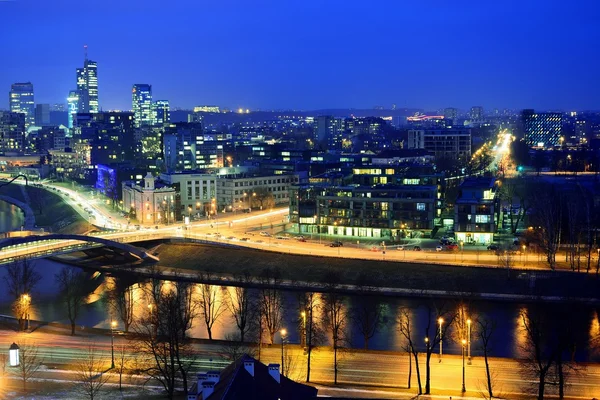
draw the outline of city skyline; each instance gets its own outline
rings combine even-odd
[[[596,23],[600,7],[592,1],[580,1],[577,8],[562,9],[559,4],[536,1],[523,4],[514,1],[504,2],[502,9],[469,1],[450,6],[434,0],[426,4],[399,4],[384,2],[363,10],[359,3],[303,2],[301,6],[266,1],[254,7],[235,1],[224,4],[199,5],[193,2],[165,3],[132,1],[124,5],[110,0],[101,9],[92,3],[82,4],[69,0],[57,4],[31,0],[0,3],[0,30],[6,36],[22,22],[16,15],[29,15],[28,29],[20,35],[20,41],[6,44],[5,49],[11,55],[0,67],[0,86],[7,92],[13,83],[30,81],[35,85],[37,103],[65,103],[73,84],[73,70],[81,67],[84,58],[83,45],[89,45],[88,57],[98,63],[99,98],[102,109],[131,109],[130,87],[137,82],[146,82],[154,86],[158,98],[168,99],[174,107],[190,108],[199,104],[215,104],[230,108],[273,109],[371,108],[375,106],[421,108],[429,110],[451,107],[467,109],[474,105],[490,108],[521,108],[579,110],[598,108],[594,94],[600,87],[600,79],[592,68],[599,57],[590,51],[600,34]],[[82,25],[80,34],[72,35],[70,22],[82,15],[95,15],[94,20]],[[137,41],[139,31],[129,29],[132,18],[143,18],[148,29],[142,33],[147,40]],[[586,62],[572,63],[565,53],[588,55]],[[8,108],[8,104],[0,102],[0,108]],[[120,13],[112,12],[118,4]]]

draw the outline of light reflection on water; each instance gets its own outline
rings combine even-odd
[[[520,313],[529,309],[529,305],[495,302],[473,302],[466,307],[466,317],[475,320],[479,315],[496,320],[496,328],[492,345],[492,355],[503,357],[516,357],[522,354],[520,349],[525,340]],[[382,298],[384,311],[383,319],[384,323],[369,342],[369,349],[401,351],[404,346],[404,340],[397,329],[396,316],[401,308],[408,307],[411,311],[415,343],[423,345],[419,337],[424,337],[427,320],[427,310],[426,305],[432,299],[400,298]],[[62,265],[48,260],[34,261],[43,277],[36,291],[32,293],[33,303],[31,319],[69,323],[62,304],[56,295],[57,288],[54,277]],[[569,322],[580,335],[577,346],[578,352],[577,358],[581,360],[599,360],[600,355],[591,351],[588,347],[593,338],[598,338],[600,334],[600,323],[597,310],[592,307],[580,305],[578,314]],[[111,283],[111,279],[101,275],[96,290],[82,311],[78,326],[109,328],[110,318],[105,297],[106,289]],[[282,325],[288,332],[288,340],[293,343],[300,343],[302,328],[298,297],[298,292],[284,292],[284,321]],[[134,301],[134,314],[136,318],[148,315],[149,309],[148,305],[152,303],[149,295],[150,283],[136,283],[131,288]],[[229,335],[236,335],[238,331],[235,320],[227,309],[213,327],[213,339],[224,339]],[[352,347],[363,348],[364,340],[357,326],[349,319],[346,325]],[[196,338],[207,338],[207,331],[202,317],[197,315],[189,335]],[[450,338],[459,337],[462,333],[450,333],[444,344],[444,352],[459,354],[461,350],[459,342]],[[10,315],[10,296],[4,291],[0,291],[0,313]],[[235,298],[232,287],[216,290],[217,302]],[[472,324],[472,354],[476,356],[483,353],[476,339],[475,333],[476,327]],[[350,311],[353,304],[361,303],[361,296],[348,296],[345,303],[346,312]],[[326,320],[322,308],[317,308],[314,313],[314,320],[319,323]],[[458,301],[446,300],[445,305],[457,310],[462,306]],[[193,290],[192,301],[198,304],[200,295],[198,290]],[[174,285],[164,281],[163,290],[172,290]],[[543,308],[550,313],[556,305],[550,304]],[[325,345],[331,344],[331,335],[327,333]],[[2,282],[4,271],[0,267],[0,282]],[[322,303],[322,295],[317,295],[318,300]],[[251,294],[256,296],[257,290],[251,290]],[[276,343],[280,339],[276,334]]]
[[[0,233],[9,231],[20,230],[24,222],[24,216],[21,210],[18,207],[0,200]]]

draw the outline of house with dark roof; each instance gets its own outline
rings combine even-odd
[[[249,400],[301,400],[316,399],[318,390],[313,387],[295,382],[280,374],[280,364],[269,364],[268,366],[245,354],[241,359],[231,364],[221,371],[210,371],[197,374],[198,381],[189,389],[188,400],[236,400],[240,399]]]

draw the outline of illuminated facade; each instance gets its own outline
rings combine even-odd
[[[165,124],[169,124],[171,120],[170,111],[170,105],[168,100],[156,100],[152,105],[152,126],[161,126]]]
[[[126,181],[122,183],[122,190],[123,208],[127,212],[134,222],[147,225],[163,224],[167,224],[175,222],[177,217],[176,208],[178,208],[178,197],[175,189],[169,185],[157,180],[149,171],[146,176],[140,182],[132,181]]]
[[[75,138],[91,146],[91,165],[118,163],[118,162],[131,161],[134,157],[134,120],[133,113],[129,112],[104,112],[95,114],[87,113],[79,113],[76,115],[75,128]]]
[[[169,171],[178,171],[191,170],[205,168],[224,167],[224,156],[223,149],[226,142],[231,140],[231,134],[219,133],[204,133],[202,125],[197,123],[177,123],[169,125],[165,129],[165,134],[163,138],[163,153],[166,166]]]
[[[26,131],[30,126],[35,126],[35,115],[34,92],[33,85],[30,81],[25,83],[16,83],[11,85],[11,89],[9,93],[9,103],[11,112],[21,113],[25,115],[25,127]]]
[[[25,114],[20,112],[4,112],[0,111],[0,152],[5,153],[20,153],[24,151],[25,129]]]
[[[67,99],[68,111],[68,128],[71,129],[73,128],[75,116],[78,112],[79,100],[79,95],[77,90],[70,91]]]
[[[77,82],[78,102],[77,111],[83,113],[99,113],[98,87],[97,68],[97,63],[86,58],[84,62],[84,68],[77,68]]]
[[[194,113],[202,112],[209,113],[220,113],[220,108],[217,106],[195,106],[193,110]]]
[[[551,147],[561,145],[560,140],[562,133],[562,114],[550,112],[546,113],[537,113],[532,110],[527,110],[523,112],[522,117],[524,132],[524,139],[528,146],[533,147]]]
[[[274,205],[289,204],[289,189],[291,185],[297,184],[299,180],[298,175],[275,175],[241,174],[219,176],[217,194],[220,209],[225,209],[225,211],[237,211],[253,207],[260,208],[260,201],[256,200],[255,190],[259,188],[259,190],[268,192],[272,196]]]
[[[497,229],[497,219],[498,203],[496,181],[492,178],[468,178],[459,186],[459,194],[455,203],[455,235],[458,242],[486,244],[493,242],[494,234]]]
[[[461,129],[423,129],[419,130],[408,130],[408,149],[423,149],[432,152],[438,158],[467,158],[471,156],[471,134],[469,130]]]
[[[152,100],[152,86],[148,84],[134,84],[132,88],[132,108],[135,120],[135,127],[152,126],[153,118],[152,111],[153,107]]]

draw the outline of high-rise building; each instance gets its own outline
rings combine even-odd
[[[450,108],[452,107],[448,108],[444,108],[444,119],[451,124],[455,124],[457,120],[458,114],[458,110],[455,108]]]
[[[38,126],[44,126],[50,124],[50,105],[48,104],[37,104],[35,107],[35,125]]]
[[[171,171],[175,170],[179,171],[193,169],[223,167],[224,157],[223,153],[224,145],[231,140],[231,134],[219,133],[205,133],[201,124],[197,123],[178,123],[169,125],[165,130],[165,134],[163,137],[163,151],[166,169]]]
[[[97,63],[87,59],[87,45],[86,47],[86,54],[83,68],[77,68],[77,89],[79,97],[78,104],[78,112],[83,113],[99,113],[98,88],[97,67]]]
[[[34,92],[33,85],[30,81],[25,83],[16,83],[11,85],[11,90],[9,93],[9,97],[10,111],[13,112],[25,114],[25,129],[26,129],[35,124],[35,115]]]
[[[524,110],[522,114],[522,122],[525,142],[531,147],[551,147],[561,145],[560,140],[562,133],[562,114],[553,112],[539,113],[534,112],[534,110]]]
[[[338,144],[336,141],[338,130],[338,126],[336,123],[336,119],[332,116],[318,116],[315,120],[315,124],[314,137],[316,142],[322,145],[327,146],[334,149],[338,149],[342,147],[341,139]]]
[[[136,127],[148,126],[152,125],[152,86],[148,84],[134,84],[132,90],[132,109],[134,114]]]
[[[161,125],[170,123],[170,106],[168,100],[156,100],[152,105],[152,125],[157,126],[161,126]]]
[[[470,112],[470,117],[472,121],[482,121],[483,119],[484,114],[483,107],[481,106],[472,106]]]
[[[24,148],[25,128],[25,114],[20,112],[4,112],[0,111],[0,152],[5,154],[14,152],[18,153],[23,152]]]
[[[135,147],[134,134],[134,117],[132,112],[103,112],[99,113],[76,113],[75,138],[91,146],[91,165],[108,164],[129,161],[133,159]]]
[[[75,90],[70,91],[67,99],[68,109],[68,129],[72,129],[74,125],[73,123],[76,115],[78,111],[79,99],[79,93]]]

